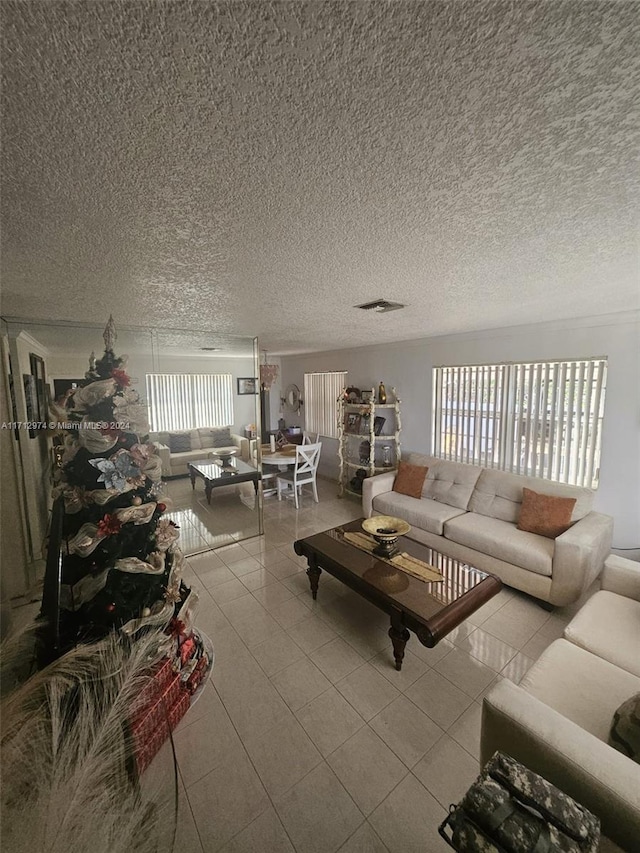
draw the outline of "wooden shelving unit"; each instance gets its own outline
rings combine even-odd
[[[351,483],[358,469],[364,469],[368,476],[396,469],[401,457],[400,433],[401,429],[400,401],[394,387],[387,396],[387,402],[383,404],[377,402],[377,391],[371,388],[371,403],[349,402],[343,392],[337,402],[338,447],[339,465],[339,496],[346,494],[361,496],[361,492],[354,489]],[[380,416],[386,418],[380,435],[375,435],[375,419]],[[361,443],[369,441],[368,457],[360,456]],[[389,464],[383,464],[384,446],[389,448]]]

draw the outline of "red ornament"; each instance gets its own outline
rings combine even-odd
[[[108,612],[112,612],[115,611],[116,607],[115,603],[111,603],[107,605],[106,609]]]
[[[162,502],[161,502],[157,504],[157,508],[161,511],[159,512],[164,512],[167,508],[166,504]]]
[[[131,383],[131,379],[124,370],[120,369],[114,369],[112,372],[112,378],[114,378],[119,386],[123,388],[129,386]]]
[[[185,633],[186,629],[185,623],[178,619],[174,617],[170,621],[166,631],[169,635],[173,637],[178,638]]]
[[[101,537],[104,537],[117,534],[119,533],[122,525],[120,520],[115,515],[105,514],[103,518],[98,523],[98,532]]]

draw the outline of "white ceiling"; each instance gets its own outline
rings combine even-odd
[[[257,336],[271,354],[303,352],[635,309],[639,303],[638,257],[640,22],[637,2],[474,0],[470,2],[358,2],[225,2],[139,0],[44,3],[7,0],[1,3],[4,76],[2,274],[4,315],[104,323],[112,311],[117,324],[213,330],[222,335]],[[357,311],[353,305],[380,297],[407,304],[407,310],[380,315]]]

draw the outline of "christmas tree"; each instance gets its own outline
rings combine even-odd
[[[161,500],[161,462],[154,445],[148,441],[147,411],[126,370],[127,356],[117,357],[114,351],[116,332],[112,316],[104,332],[105,353],[98,361],[92,352],[83,384],[69,393],[54,411],[59,420],[58,451],[59,466],[54,475],[54,497],[64,500],[62,540],[62,572],[60,592],[60,631],[62,652],[80,642],[98,639],[116,628],[132,636],[143,627],[167,627],[179,615],[183,634],[189,629],[197,597],[181,581],[184,559],[177,545],[179,534],[178,526],[165,515],[167,504]]]
[[[177,544],[179,530],[166,514],[167,506],[161,499],[161,463],[154,444],[149,442],[146,410],[126,370],[126,357],[114,354],[115,328],[111,317],[104,332],[105,354],[97,361],[92,353],[84,382],[53,407],[50,418],[57,417],[57,466],[54,477],[55,518],[63,509],[60,542],[56,531],[50,532],[45,589],[55,580],[55,610],[43,604],[42,613],[60,625],[54,644],[49,622],[41,618],[33,629],[40,641],[39,669],[24,678],[23,634],[4,646],[2,657],[2,765],[13,784],[2,788],[2,848],[17,851],[74,849],[80,851],[158,851],[172,849],[175,832],[177,793],[173,750],[161,750],[211,669],[214,654],[209,640],[193,627],[198,596],[181,581],[185,561]],[[157,771],[141,777],[155,759]]]

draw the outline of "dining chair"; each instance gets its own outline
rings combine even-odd
[[[318,442],[319,437],[319,433],[317,432],[314,433],[303,430],[303,437],[302,444],[313,444]]]
[[[298,496],[302,485],[311,483],[315,503],[319,502],[316,481],[317,468],[323,443],[304,444],[296,446],[296,462],[292,471],[278,472],[277,479],[278,499],[282,500],[282,491],[292,486],[296,509],[299,507]]]

